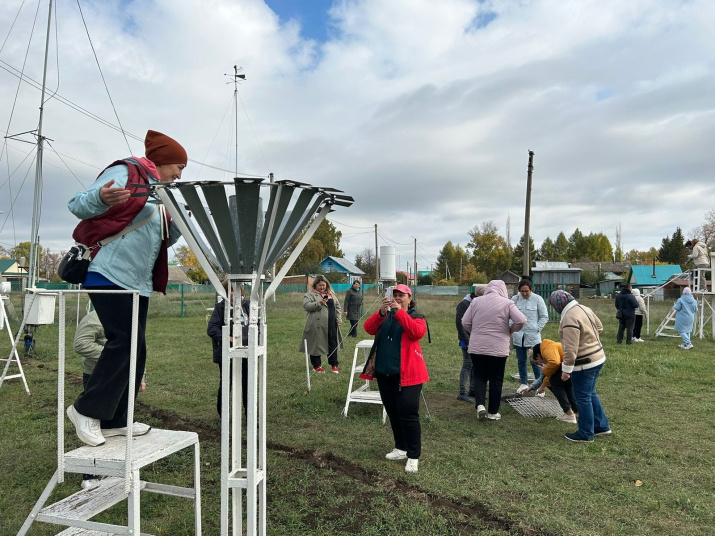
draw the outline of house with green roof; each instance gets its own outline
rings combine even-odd
[[[683,272],[681,266],[677,265],[633,265],[629,271],[626,282],[635,288],[644,287],[654,287],[663,285],[669,281],[672,277]]]

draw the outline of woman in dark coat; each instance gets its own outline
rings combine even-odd
[[[217,411],[220,417],[221,413],[222,389],[221,390],[222,359],[222,331],[224,324],[226,300],[222,300],[216,304],[209,321],[207,329],[207,335],[212,338],[213,352],[213,362],[218,364],[220,373],[219,378],[219,387],[217,397]],[[241,308],[240,321],[242,328],[242,346],[248,346],[248,321],[250,310],[250,302],[246,300],[241,290]],[[244,412],[245,414],[247,403],[247,394],[248,360],[241,358],[242,374],[242,393]],[[230,342],[233,343],[233,325],[230,328]],[[224,281],[223,286],[228,291],[228,281]],[[231,292],[230,301],[233,302],[235,293]]]
[[[363,297],[360,291],[361,284],[359,280],[355,280],[350,289],[347,290],[344,303],[345,317],[349,320],[351,325],[348,336],[353,337],[357,337],[357,326],[361,316],[361,309],[363,302]]]

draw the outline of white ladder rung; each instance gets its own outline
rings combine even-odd
[[[41,509],[37,517],[38,521],[61,524],[63,520],[88,520],[103,511],[127,498],[128,494],[124,492],[124,478],[110,477],[99,480],[98,485],[88,489],[81,490],[62,500]]]
[[[56,536],[117,536],[110,533],[98,531],[87,529],[81,528],[71,527],[57,534]],[[152,536],[142,532],[140,536]]]

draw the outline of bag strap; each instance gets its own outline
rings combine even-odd
[[[114,235],[99,241],[95,245],[88,248],[89,250],[104,246],[121,237],[137,229],[146,224],[153,219],[159,207],[158,206],[152,211],[151,215],[144,219],[128,226],[118,233]]]

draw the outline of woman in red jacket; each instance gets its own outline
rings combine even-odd
[[[419,341],[425,334],[427,330],[425,317],[416,311],[411,289],[407,285],[401,284],[394,288],[392,300],[386,298],[382,300],[381,308],[365,321],[364,328],[367,333],[376,336],[362,377],[366,379],[376,378],[384,407],[390,420],[396,447],[385,457],[390,460],[407,460],[405,471],[410,472],[417,472],[419,459],[421,452],[421,431],[419,415],[419,400],[423,384],[429,380],[427,369],[420,346]]]

